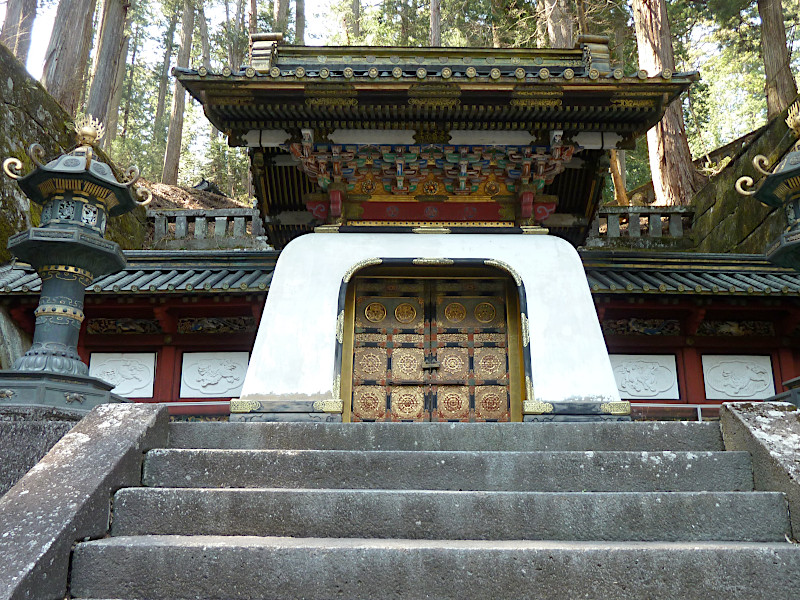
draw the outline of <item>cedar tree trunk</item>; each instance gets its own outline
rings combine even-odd
[[[794,99],[798,93],[794,77],[791,70],[785,30],[781,0],[757,0],[758,10],[761,20],[761,49],[765,70],[765,88],[769,120],[781,113]]]
[[[109,106],[113,94],[115,81],[119,69],[127,12],[129,4],[120,0],[104,0],[103,13],[99,34],[98,48],[91,79],[91,84],[86,107],[86,113],[100,120],[105,123],[109,123]]]
[[[84,68],[87,63],[92,37],[92,21],[96,6],[96,0],[61,0],[58,7],[50,40],[46,51],[41,83],[54,98],[60,103],[67,113],[74,116],[77,111],[84,82]]]
[[[161,182],[166,184],[177,185],[178,170],[180,158],[185,102],[185,91],[182,85],[176,78],[173,97],[172,110],[166,148]],[[190,57],[195,15],[192,0],[184,0],[182,20],[181,39],[177,60],[177,67],[188,67]]]
[[[704,184],[704,179],[694,167],[686,135],[680,102],[673,102],[668,108],[662,120],[647,133],[649,156],[656,205],[687,205],[694,194]],[[674,59],[666,8],[663,0],[632,0],[640,68],[646,70],[651,77],[657,75],[666,69],[674,72]]]
[[[0,43],[6,46],[22,64],[26,63],[31,43],[31,33],[37,10],[37,0],[9,0],[6,9],[6,17],[0,35]]]

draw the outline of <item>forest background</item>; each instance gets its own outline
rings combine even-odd
[[[643,137],[636,149],[611,156],[617,195],[609,177],[607,201],[628,202],[621,189],[631,190],[653,178],[657,185],[675,165],[664,164],[664,157],[681,154],[670,147],[676,137],[686,147],[687,179],[678,178],[674,186],[680,192],[662,197],[661,203],[685,203],[708,175],[725,166],[710,158],[709,152],[761,127],[794,99],[800,55],[797,26],[800,0],[8,0],[0,2],[1,39],[72,115],[90,114],[106,123],[105,148],[118,164],[137,164],[146,180],[191,186],[203,178],[215,182],[224,193],[249,204],[250,188],[246,150],[228,147],[226,137],[209,125],[197,103],[190,101],[170,73],[177,64],[221,72],[226,66],[236,71],[247,62],[248,32],[284,31],[285,43],[319,45],[546,47],[573,47],[579,33],[608,35],[613,58],[628,76],[642,68],[655,75],[665,68],[678,72],[699,71],[701,78],[682,99],[672,126],[666,125],[667,145],[653,136],[649,143]]]

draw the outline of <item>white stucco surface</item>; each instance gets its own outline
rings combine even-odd
[[[243,399],[279,400],[324,399],[332,397],[335,368],[336,328],[339,291],[342,279],[354,264],[373,258],[449,258],[494,259],[507,264],[519,274],[526,289],[534,392],[536,399],[545,402],[619,401],[619,394],[581,261],[575,249],[568,243],[558,238],[540,235],[468,234],[319,234],[298,237],[282,251],[275,270],[241,395]]]

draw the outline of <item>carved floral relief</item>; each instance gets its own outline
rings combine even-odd
[[[114,385],[112,392],[127,398],[152,398],[154,393],[155,353],[92,353],[90,358],[89,369],[90,376],[98,378]]]
[[[771,361],[770,356],[724,355],[704,355],[702,359],[706,398],[716,400],[759,400],[768,398],[774,395],[774,385]]]
[[[613,371],[621,399],[678,400],[679,396],[675,356],[671,355],[618,355],[610,355]]]
[[[209,398],[232,397],[239,394],[243,385],[249,359],[249,352],[198,352],[196,353],[184,353],[182,367],[180,397],[184,398],[199,397]]]

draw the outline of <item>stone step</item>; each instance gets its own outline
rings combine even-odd
[[[786,500],[781,492],[689,492],[599,493],[479,492],[370,490],[128,488],[118,491],[114,500],[113,535],[232,535],[433,539],[527,540],[752,541],[783,541],[790,532]]]
[[[70,590],[73,598],[249,600],[254,599],[328,600],[332,598],[413,600],[427,598],[467,600],[493,598],[537,599],[546,598],[592,598],[614,600],[651,598],[721,600],[794,600],[800,587],[800,547],[787,543],[705,542],[678,543],[654,542],[457,541],[192,536],[111,537],[77,544],[73,559]]]
[[[170,426],[170,445],[175,448],[357,450],[435,450],[439,451],[476,450],[533,451],[543,450],[558,451],[616,450],[621,451],[719,451],[724,449],[718,424],[711,422],[627,422],[571,423],[322,423],[256,423],[178,422]]]
[[[750,457],[748,452],[481,452],[409,451],[227,450],[158,449],[148,452],[144,462],[143,485],[154,487],[242,487],[450,490],[549,491],[579,492],[584,491],[752,491],[753,485]]]

